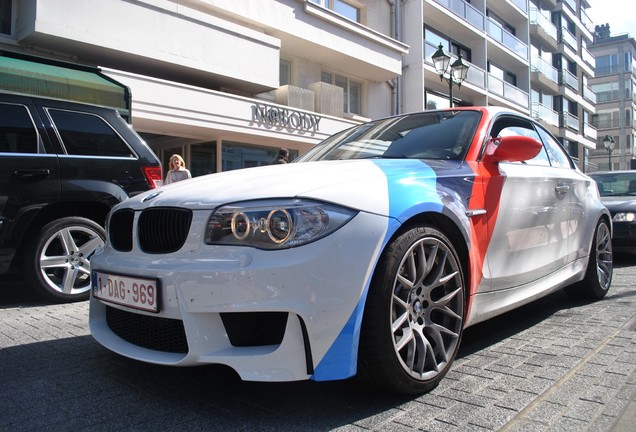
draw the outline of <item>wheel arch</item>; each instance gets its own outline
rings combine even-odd
[[[18,245],[12,267],[14,271],[22,266],[28,246],[34,241],[41,228],[48,223],[61,218],[68,217],[83,217],[93,221],[103,227],[105,226],[106,217],[111,208],[108,204],[101,202],[92,202],[79,201],[75,202],[57,202],[33,211],[30,215],[22,218],[24,223],[20,224],[21,228],[20,232],[14,234]]]
[[[464,282],[466,290],[465,295],[466,302],[468,299],[468,287],[470,287],[471,278],[469,260],[469,239],[463,230],[459,226],[454,219],[443,213],[433,212],[426,212],[415,215],[404,222],[387,241],[381,255],[383,254],[389,244],[403,233],[415,227],[425,225],[430,225],[439,230],[448,237],[455,248],[466,279]],[[374,274],[377,270],[376,267]]]

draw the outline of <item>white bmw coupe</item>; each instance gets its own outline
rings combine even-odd
[[[336,380],[360,374],[386,389],[412,394],[429,391],[446,375],[457,353],[464,328],[563,288],[571,295],[599,299],[607,293],[612,279],[611,216],[600,200],[596,183],[578,169],[557,140],[537,122],[515,113],[493,108],[469,107],[401,115],[356,126],[326,140],[293,163],[238,170],[200,177],[141,194],[115,207],[108,218],[108,243],[91,260],[90,328],[95,339],[109,349],[127,357],[156,364],[182,366],[220,363],[234,369],[242,379],[259,381]]]

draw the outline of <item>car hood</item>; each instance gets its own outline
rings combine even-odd
[[[609,197],[602,197],[602,203],[607,207],[610,212],[625,211],[636,211],[636,197],[632,196],[611,196]]]
[[[243,201],[274,198],[303,198],[320,200],[343,205],[354,209],[374,212],[380,214],[388,214],[388,191],[392,183],[426,184],[435,191],[435,180],[441,173],[451,171],[461,164],[457,161],[434,161],[427,164],[420,160],[407,159],[375,160],[350,160],[295,163],[242,169],[198,177],[152,190],[127,200],[125,205],[139,210],[148,207],[170,206],[197,209],[212,209],[225,204]]]

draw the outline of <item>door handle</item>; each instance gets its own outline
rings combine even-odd
[[[566,193],[570,190],[570,186],[565,184],[560,184],[556,186],[555,189],[558,194],[562,195]]]
[[[21,169],[13,172],[13,175],[19,179],[30,180],[38,178],[46,177],[50,175],[50,169],[37,169],[29,170]]]

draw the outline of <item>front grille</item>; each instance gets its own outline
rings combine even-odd
[[[179,250],[185,242],[189,231],[192,219],[192,213],[190,210],[178,208],[151,208],[143,211],[140,216],[138,222],[138,232],[139,246],[144,252],[154,254],[170,253]]]
[[[122,339],[128,342],[141,347],[162,352],[179,353],[187,353],[189,349],[182,320],[162,318],[160,317],[135,314],[108,306],[106,307],[106,318],[109,328],[118,336]]]
[[[118,251],[127,252],[131,251],[133,244],[132,239],[133,229],[134,211],[131,209],[124,209],[116,212],[111,215],[109,227],[109,239],[112,247]]]

